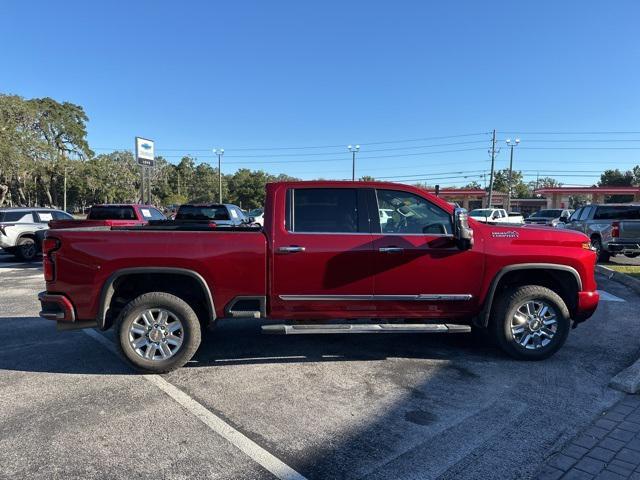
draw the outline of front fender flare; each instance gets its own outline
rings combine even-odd
[[[582,281],[578,272],[572,267],[565,265],[542,263],[525,263],[521,264],[509,265],[501,269],[492,280],[489,290],[485,298],[484,305],[478,319],[478,324],[484,327],[488,326],[492,306],[496,291],[500,281],[504,275],[513,271],[522,270],[538,269],[545,270],[555,270],[568,272],[572,274],[576,280],[578,292],[582,290]]]

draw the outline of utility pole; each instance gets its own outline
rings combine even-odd
[[[352,154],[352,181],[355,181],[355,160],[356,154],[359,150],[360,149],[360,145],[348,145],[348,149]]]
[[[488,208],[492,208],[493,198],[494,171],[495,167],[496,145],[496,132],[494,128],[492,136],[492,143],[490,151],[491,157],[491,165],[489,187]]]
[[[510,162],[508,180],[508,192],[507,205],[506,210],[509,211],[511,210],[512,183],[513,167],[513,157],[514,147],[519,145],[520,139],[517,137],[513,143],[510,138],[506,140],[506,144],[510,147]]]
[[[219,188],[219,194],[218,198],[220,205],[222,202],[222,182],[221,163],[221,159],[224,153],[224,149],[220,148],[216,148],[214,151],[218,158],[218,166],[219,174],[218,172]]]

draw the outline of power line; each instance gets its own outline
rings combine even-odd
[[[640,131],[544,131],[540,132],[530,131],[502,131],[500,133],[516,135],[514,134],[529,135],[599,135],[622,134],[640,134]]]
[[[444,139],[457,138],[487,135],[489,132],[480,132],[476,133],[470,133],[451,135],[425,137],[396,140],[389,140],[359,143],[361,146],[366,145],[377,145],[390,144],[407,143],[421,141],[440,140]],[[226,151],[266,151],[289,150],[319,149],[334,148],[343,148],[347,145],[347,141],[345,143],[329,145],[311,145],[292,147],[293,146],[279,147],[226,147]],[[157,149],[158,152],[165,151],[179,151],[202,152],[211,152],[212,148],[197,148],[184,147],[180,148],[161,148]],[[109,147],[94,147],[93,150],[132,150],[128,147],[115,148]]]
[[[534,150],[640,150],[640,147],[526,147],[522,146],[521,149]]]

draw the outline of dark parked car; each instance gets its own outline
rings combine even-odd
[[[566,209],[544,209],[534,213],[524,220],[526,224],[535,224],[552,226],[556,226],[560,223],[565,223],[571,215],[574,210]]]
[[[253,223],[252,218],[246,216],[238,206],[230,204],[189,204],[181,205],[178,209],[175,217],[175,221],[190,222],[194,221],[199,222],[205,221],[214,222],[217,227],[227,227],[246,226]]]

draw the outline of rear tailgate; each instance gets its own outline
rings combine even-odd
[[[619,240],[626,242],[635,242],[640,243],[640,220],[624,220],[619,222]]]

